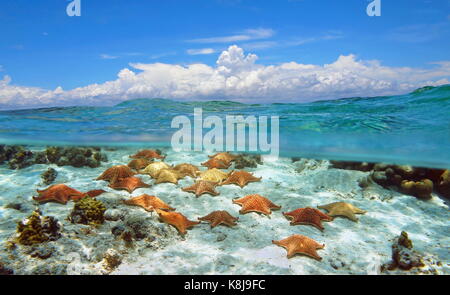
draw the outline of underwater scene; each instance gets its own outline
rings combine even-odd
[[[450,85],[419,88],[408,94],[395,96],[361,97],[304,103],[251,104],[227,101],[183,102],[165,99],[136,99],[109,106],[59,107],[0,111],[0,274],[61,274],[190,274],[376,274],[380,275],[435,274],[450,274],[450,229],[449,225],[450,171]],[[228,124],[229,116],[243,116],[244,122]],[[181,145],[173,139],[178,131]]]

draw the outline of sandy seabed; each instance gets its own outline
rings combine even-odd
[[[367,172],[331,168],[329,161],[305,160],[294,162],[287,158],[276,159],[264,157],[262,166],[244,169],[263,179],[241,188],[235,185],[217,186],[218,196],[203,195],[199,197],[180,189],[195,183],[190,176],[180,180],[178,184],[165,183],[156,185],[149,175],[137,175],[152,187],[140,188],[131,193],[110,189],[107,182],[94,180],[106,169],[114,165],[127,164],[137,149],[119,149],[106,151],[109,161],[98,168],[75,168],[68,166],[36,165],[20,170],[12,170],[0,165],[0,262],[18,274],[378,274],[380,265],[391,262],[391,245],[401,231],[407,231],[415,249],[424,256],[425,266],[408,271],[396,270],[382,273],[391,274],[450,274],[450,239],[448,203],[435,195],[427,202],[372,184],[362,189],[358,183],[368,176]],[[66,219],[74,207],[72,201],[65,205],[54,203],[38,204],[31,199],[38,189],[45,188],[39,175],[50,166],[59,172],[55,183],[62,183],[81,191],[103,189],[108,192],[96,197],[106,205],[109,220],[97,227],[71,223]],[[150,213],[139,207],[125,205],[122,201],[145,193],[157,196],[192,221],[215,210],[226,210],[239,219],[236,227],[218,226],[212,229],[208,223],[193,226],[183,238],[171,225],[160,222],[156,213]],[[37,206],[45,216],[53,216],[62,223],[62,238],[36,246],[18,246],[9,250],[6,242],[14,237],[17,223],[28,216]],[[339,201],[348,202],[368,212],[358,216],[358,223],[338,216],[331,222],[323,222],[323,232],[311,226],[300,225],[292,226],[281,213],[304,207],[313,207]],[[293,234],[305,235],[326,246],[317,252],[323,259],[319,261],[300,255],[288,259],[284,248],[271,244],[272,240],[283,239]],[[239,214],[240,206],[232,203],[232,199],[256,193],[283,207],[268,216],[256,213]],[[199,166],[208,159],[207,153],[163,151],[167,156],[164,161],[169,164],[190,163]],[[130,246],[111,232],[119,229],[130,229],[139,237]],[[121,263],[113,269],[106,267],[104,256],[108,251],[120,258]],[[10,203],[21,203],[20,209],[5,208]]]

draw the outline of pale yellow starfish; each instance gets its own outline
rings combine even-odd
[[[363,214],[367,212],[367,211],[360,209],[356,207],[351,204],[343,202],[334,202],[336,203],[331,203],[326,205],[316,206],[320,209],[324,209],[328,211],[328,215],[333,217],[337,216],[341,216],[346,217],[353,221],[358,221],[357,216],[356,218],[355,214]]]

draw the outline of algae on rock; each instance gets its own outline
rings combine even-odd
[[[50,216],[42,216],[40,210],[36,209],[29,217],[18,223],[17,230],[18,235],[17,240],[18,243],[24,245],[31,245],[45,242],[50,241],[55,241],[61,237],[60,231],[61,227],[57,220]]]
[[[72,223],[91,224],[102,224],[104,221],[104,213],[106,210],[106,208],[102,202],[89,197],[86,197],[76,202],[73,209],[68,218]]]

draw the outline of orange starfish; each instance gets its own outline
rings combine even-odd
[[[291,221],[291,225],[296,225],[301,224],[310,225],[314,226],[322,231],[324,229],[320,220],[331,221],[334,219],[331,217],[317,209],[306,207],[308,208],[301,208],[294,210],[290,212],[283,212],[283,215],[287,217],[292,219]]]
[[[96,180],[103,180],[108,181],[111,183],[113,183],[122,178],[130,177],[136,174],[127,166],[125,165],[117,165],[112,167],[111,167],[104,171]]]
[[[127,166],[137,171],[143,169],[148,166],[148,165],[152,163],[152,161],[145,158],[137,158],[139,159],[134,159],[129,162]]]
[[[38,196],[33,196],[33,199],[41,203],[50,202],[57,202],[62,204],[66,204],[70,200],[76,201],[81,199],[85,197],[94,197],[106,191],[102,190],[92,190],[85,193],[79,191],[68,186],[64,184],[55,184],[43,190],[37,190]]]
[[[167,212],[159,209],[155,209],[159,216],[162,221],[176,227],[180,234],[184,235],[190,227],[192,227],[200,223],[200,221],[194,221],[188,220],[185,216],[180,213],[176,212]]]
[[[171,210],[175,210],[175,208],[170,207],[170,206],[156,196],[151,196],[146,194],[142,194],[142,195],[135,197],[132,198],[128,200],[124,200],[124,203],[130,205],[139,206],[150,212],[154,210],[154,209]]]
[[[154,150],[149,149],[147,150],[142,150],[137,153],[134,155],[130,156],[130,158],[136,158],[134,159],[141,158],[145,158],[149,160],[156,158],[157,159],[164,159],[165,157],[166,156],[161,156],[159,153]]]
[[[320,261],[322,259],[317,253],[316,249],[323,249],[325,246],[325,244],[319,244],[314,240],[308,237],[301,235],[295,234],[283,240],[276,241],[272,240],[273,244],[283,247],[287,250],[287,257],[290,258],[297,254],[302,254],[311,257]]]
[[[216,182],[202,180],[198,180],[194,185],[187,187],[181,189],[184,190],[182,191],[195,193],[197,197],[205,193],[210,194],[215,196],[219,195],[219,192],[215,191],[215,187],[218,186]]]
[[[214,211],[211,213],[203,217],[199,217],[197,220],[210,222],[211,226],[211,228],[213,228],[218,225],[223,224],[224,224],[231,227],[236,225],[236,221],[240,218],[234,217],[228,213],[229,212],[222,210],[224,211]]]
[[[260,181],[263,177],[257,177],[253,176],[253,174],[243,170],[239,171],[233,171],[224,182],[221,183],[221,185],[232,184],[236,184],[240,186],[241,188],[248,184],[250,182],[256,182]]]
[[[269,215],[271,214],[271,209],[280,209],[281,206],[276,205],[266,198],[258,194],[252,194],[239,199],[234,199],[232,202],[236,204],[243,206],[239,212],[239,213],[244,214],[250,212],[257,212]]]
[[[226,162],[227,163],[228,163],[235,160],[238,157],[235,155],[233,155],[227,152],[222,152],[208,157],[218,159]]]
[[[146,188],[150,187],[150,185],[143,182],[140,178],[136,177],[126,177],[128,178],[123,178],[118,180],[115,182],[110,184],[109,187],[118,190],[118,189],[122,189],[126,190],[130,193],[132,193],[135,189],[140,188]]]
[[[208,167],[208,169],[216,168],[219,169],[228,169],[231,164],[231,162],[226,162],[220,159],[214,158],[212,158],[207,161],[201,164],[203,166]]]
[[[178,180],[184,177],[178,172],[171,169],[162,169],[158,174],[155,184],[170,182],[171,183],[178,184]]]
[[[181,163],[183,164],[179,164],[174,167],[173,170],[177,171],[186,176],[187,175],[193,177],[191,178],[196,178],[198,174],[199,170],[200,171],[198,167],[194,165],[186,163]]]

